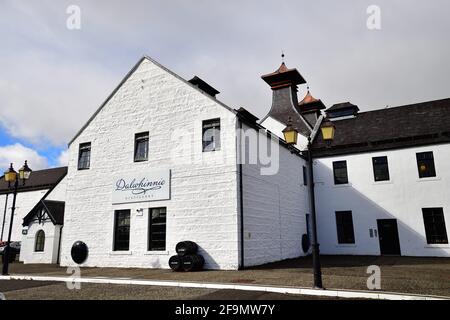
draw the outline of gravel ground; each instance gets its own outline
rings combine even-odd
[[[245,291],[223,290],[188,288],[177,288],[123,285],[87,284],[81,284],[80,290],[69,290],[65,283],[30,281],[13,281],[0,281],[0,291],[5,295],[7,300],[131,300],[235,300],[324,300],[327,298],[270,293],[265,292]]]
[[[381,290],[385,291],[432,295],[450,296],[450,258],[379,257],[349,256],[321,256],[322,263],[323,283],[326,288],[363,290],[367,290],[367,266],[376,265],[381,268]],[[114,268],[83,268],[80,276],[91,277],[101,276],[110,277],[126,277],[144,279],[170,280],[204,282],[263,284],[286,286],[312,287],[312,266],[311,257],[284,261],[239,271],[206,271],[190,273],[175,273],[169,270],[153,269],[138,269],[132,268],[128,269]],[[25,265],[16,263],[11,265],[10,274],[66,275],[66,269],[53,265]]]

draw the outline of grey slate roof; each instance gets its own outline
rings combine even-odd
[[[327,156],[380,150],[393,149],[432,144],[450,142],[450,99],[445,99],[365,112],[358,113],[354,118],[333,121],[336,129],[334,139],[328,146],[319,133],[313,146],[315,156]]]
[[[61,180],[67,173],[67,167],[61,167],[59,168],[54,168],[36,171],[33,171],[29,179],[23,187],[20,182],[18,190],[20,192],[39,190],[50,189],[57,185]],[[0,194],[4,194],[12,192],[8,188],[8,184],[5,180],[3,175],[0,178]],[[16,171],[18,170],[16,167]]]

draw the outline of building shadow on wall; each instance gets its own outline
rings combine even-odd
[[[335,192],[339,194],[345,195],[348,205],[342,207],[342,200],[336,200],[332,198],[325,206],[329,212],[317,209],[318,223],[318,228],[319,242],[321,239],[325,228],[321,228],[319,224],[325,221],[328,226],[328,230],[334,229],[336,234],[336,228],[335,211],[342,211],[347,210],[352,211],[356,245],[369,241],[376,241],[376,246],[380,247],[380,231],[377,226],[377,220],[384,219],[396,219],[400,243],[401,259],[397,256],[380,256],[375,260],[379,263],[394,264],[402,263],[405,264],[422,259],[422,263],[437,263],[441,258],[432,258],[447,255],[447,250],[438,247],[426,248],[429,252],[430,258],[424,259],[420,256],[412,256],[411,251],[416,250],[424,250],[428,245],[425,236],[425,229],[422,234],[412,228],[392,212],[381,206],[377,201],[370,198],[352,186],[350,178],[350,184],[342,188],[328,185],[321,181],[316,181],[316,197],[321,192]],[[405,204],[405,208],[399,207],[398,213],[402,213],[402,216],[408,215],[409,220],[412,214],[418,221],[416,225],[420,228],[425,228],[422,213],[422,207],[415,208],[413,213]],[[329,168],[320,162],[315,162],[314,166],[314,170],[332,179],[333,175],[333,171]],[[407,203],[409,198],[414,198],[415,194],[404,194],[404,199],[399,202]],[[369,229],[377,229],[377,234],[372,238],[369,237]],[[387,185],[379,184],[376,188],[385,188],[393,185],[391,184]],[[367,176],[368,183],[374,183],[371,176]],[[337,236],[334,244],[337,245]],[[318,203],[318,208],[323,207]],[[354,222],[359,220],[359,224]]]
[[[333,212],[324,212],[320,205],[317,206],[317,219],[319,242],[321,242],[321,233],[332,231],[336,232],[336,222],[334,212],[347,210],[352,211],[354,225],[355,241],[358,246],[358,241],[362,241],[361,236],[365,233],[368,239],[364,239],[364,241],[376,241],[376,245],[379,246],[379,230],[377,235],[369,239],[369,229],[377,228],[376,224],[378,219],[396,219],[400,241],[401,256],[375,255],[355,255],[349,254],[337,255],[321,255],[322,267],[352,267],[376,265],[380,266],[387,265],[400,265],[449,264],[450,257],[440,257],[438,256],[448,254],[446,250],[438,247],[428,248],[425,250],[430,250],[430,257],[413,256],[409,255],[403,251],[402,245],[405,246],[405,242],[409,243],[410,250],[416,250],[425,248],[428,244],[426,238],[376,202],[360,192],[351,185],[351,180],[349,185],[341,188],[327,185],[320,181],[316,181],[316,197],[321,192],[332,192],[343,193],[348,200],[348,208],[342,208],[342,202],[337,201],[334,204],[332,197],[325,207],[333,208]],[[312,260],[311,256],[307,256],[263,265],[250,268],[248,269],[271,269],[308,268],[312,268]],[[315,162],[314,168],[315,172],[321,172],[323,176],[333,177],[333,173],[331,169],[319,162]],[[417,218],[421,222],[416,225],[424,225],[422,214],[419,214],[422,208],[417,208]],[[368,181],[374,177],[367,176]],[[338,246],[337,237],[334,244]],[[404,197],[415,197],[412,194]],[[355,220],[363,222],[356,224]],[[405,212],[409,210],[405,205]],[[414,211],[409,214],[416,214]],[[367,225],[362,225],[362,223],[367,223]],[[381,188],[385,186],[380,185]],[[322,225],[326,223],[325,227]]]

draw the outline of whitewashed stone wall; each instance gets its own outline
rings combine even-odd
[[[244,248],[245,266],[252,266],[297,257],[304,255],[301,244],[302,235],[306,233],[306,215],[309,211],[308,188],[304,185],[302,168],[305,164],[305,160],[293,154],[284,147],[280,146],[277,141],[272,140],[271,146],[278,149],[278,155],[272,155],[272,160],[277,162],[278,171],[274,174],[266,175],[261,175],[261,169],[269,166],[261,164],[249,164],[247,160],[243,168],[244,229]],[[258,138],[265,144],[268,139],[267,135],[261,133]],[[245,156],[249,159],[248,150]],[[244,125],[245,130],[249,129]]]
[[[63,178],[53,189],[47,196],[45,199],[46,200],[61,201],[65,201],[66,196],[67,182],[66,178]]]
[[[30,223],[28,230],[26,235],[22,235],[22,244],[20,258],[25,264],[52,264],[57,263],[61,232],[62,226],[60,225],[55,225],[49,220],[40,224],[36,221]],[[66,180],[64,177],[47,196],[44,200],[65,201],[66,193]],[[45,233],[45,241],[44,252],[35,252],[35,246],[36,234],[39,230],[43,230]]]
[[[27,235],[23,235],[21,251],[21,260],[26,264],[53,264],[57,263],[59,242],[61,227],[63,226],[56,226],[49,220],[40,224],[37,221],[30,223]],[[39,230],[43,230],[45,234],[44,252],[35,252],[36,235]]]
[[[379,237],[370,238],[369,229],[377,229],[377,219],[397,219],[401,251],[402,255],[409,256],[450,256],[450,245],[427,245],[422,208],[439,207],[443,208],[448,237],[450,233],[450,144],[429,146],[351,155],[336,156],[315,160],[316,196],[319,240],[322,254],[380,255]],[[356,244],[352,245],[338,245],[335,211],[352,210]],[[433,178],[419,179],[416,158],[416,153],[433,150],[437,177]],[[384,182],[374,182],[372,157],[387,156],[389,165],[390,181]],[[348,185],[334,185],[333,178],[332,161],[346,160],[347,164],[349,181]]]
[[[40,190],[38,191],[22,192],[17,194],[16,203],[16,208],[13,221],[13,229],[11,239],[13,241],[21,241],[22,237],[22,229],[23,219],[31,210],[42,198],[49,190]],[[3,236],[3,240],[6,241],[8,237],[9,231],[9,227],[11,215],[11,211],[13,200],[13,196],[11,193],[8,198],[6,218],[5,219],[5,226]],[[6,197],[6,195],[0,195],[0,228],[2,227],[3,221]]]
[[[64,229],[62,240],[61,261],[62,266],[74,265],[69,253],[73,243],[78,240],[84,241],[89,247],[89,257],[83,266],[168,268],[168,258],[175,253],[175,244],[183,239],[197,242],[206,261],[206,268],[234,269],[238,268],[238,239],[236,143],[235,136],[236,119],[235,114],[152,61],[144,59],[135,71],[70,146]],[[152,169],[172,169],[171,200],[119,205],[111,205],[112,176]],[[167,207],[167,252],[147,252],[148,214],[147,209],[153,207]],[[114,210],[131,208],[131,227],[130,250],[126,252],[113,252],[113,228]],[[202,153],[202,120],[221,118],[221,151]],[[134,134],[150,131],[149,162],[133,163]],[[91,141],[92,146],[90,170],[77,171],[78,144]],[[143,215],[138,214],[137,209],[145,209]]]

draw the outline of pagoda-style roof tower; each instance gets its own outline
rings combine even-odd
[[[321,110],[326,109],[326,108],[322,101],[313,97],[308,86],[307,94],[305,96],[302,101],[298,102],[298,110],[304,117],[313,128],[315,124],[319,118],[321,114]]]
[[[306,119],[302,117],[299,109],[297,93],[298,89],[297,86],[306,83],[305,79],[300,74],[297,69],[289,69],[283,61],[280,67],[276,71],[262,76],[262,78],[271,88],[273,92],[272,106],[267,116],[261,121],[263,121],[270,117],[287,126],[288,119],[291,118],[293,127],[300,133],[306,136],[310,134],[312,128]]]
[[[297,69],[288,69],[283,61],[281,66],[274,72],[262,76],[262,79],[271,86],[272,89],[278,89],[286,87],[294,86],[307,83],[306,82]]]

